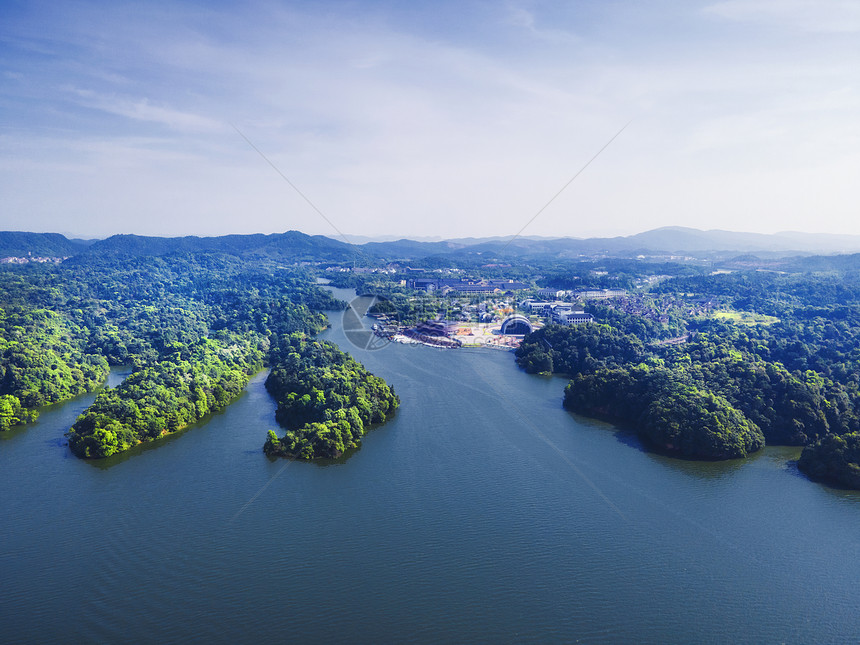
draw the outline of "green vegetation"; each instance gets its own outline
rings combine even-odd
[[[127,378],[118,388],[105,390],[75,423],[69,433],[69,447],[79,457],[107,457],[144,441],[150,441],[178,430],[229,404],[242,391],[251,375],[261,368],[263,355],[258,346],[258,339],[253,335],[219,334],[219,340],[204,339],[194,345],[177,347],[175,353],[150,366],[143,367]]]
[[[779,318],[762,314],[758,314],[753,312],[729,311],[717,311],[712,314],[715,319],[725,321],[729,321],[741,324],[750,325],[770,325],[779,322]]]
[[[266,454],[274,456],[286,456],[303,459],[336,458],[349,448],[356,447],[371,425],[384,422],[394,413],[400,402],[392,390],[382,379],[371,374],[359,363],[330,343],[315,341],[302,334],[295,333],[281,341],[278,365],[272,370],[266,382],[266,388],[278,402],[277,420],[289,429],[280,440],[272,430],[264,447]]]
[[[517,353],[518,364],[528,372],[557,372],[573,376],[565,395],[565,407],[580,413],[612,419],[631,426],[653,447],[685,457],[718,459],[742,456],[761,447],[762,443],[809,446],[798,466],[809,473],[830,469],[834,454],[851,455],[850,451],[837,451],[832,436],[848,436],[860,430],[858,411],[860,371],[860,289],[855,278],[846,275],[838,285],[832,277],[732,273],[727,275],[688,277],[662,282],[656,290],[669,295],[674,287],[698,297],[712,297],[715,293],[729,300],[739,314],[721,319],[692,317],[662,327],[616,310],[603,309],[602,324],[576,328],[547,327],[528,336]],[[659,339],[682,330],[689,342],[661,344]],[[762,311],[739,309],[755,301]],[[830,465],[822,467],[819,457]]]
[[[7,395],[0,395],[0,431],[5,431],[9,429],[13,426],[20,425],[36,420],[38,414],[34,411],[28,410],[22,406],[20,401],[16,396],[5,394]]]
[[[860,489],[860,432],[852,432],[841,435],[829,434],[804,449],[798,463],[798,467],[812,479],[853,489]]]
[[[634,426],[645,441],[658,450],[689,458],[717,460],[743,457],[763,447],[764,437],[760,429],[723,397],[683,382],[674,372],[661,367],[653,369],[641,364],[628,369],[601,369],[589,374],[577,374],[570,382],[565,391],[564,406],[570,410]]]
[[[3,402],[0,408],[0,430],[34,420],[38,415],[37,408],[92,390],[103,382],[108,372],[108,363],[102,355],[86,352],[86,332],[62,315],[45,309],[31,309],[12,305],[0,310],[0,392]]]
[[[70,240],[62,235],[54,233],[38,233],[3,231],[0,235],[0,257],[45,257],[60,258],[70,256],[83,251],[89,245],[89,241],[77,240]]]
[[[291,334],[306,338],[328,325],[322,310],[340,309],[345,305],[314,284],[314,275],[299,267],[284,267],[265,257],[247,258],[215,252],[170,252],[177,242],[161,243],[157,238],[120,238],[59,264],[7,266],[0,270],[0,431],[36,419],[38,407],[102,387],[110,364],[130,364],[134,372],[116,388],[104,388],[68,432],[70,450],[79,457],[102,458],[176,431],[229,404],[242,391],[251,375],[267,364],[282,374],[281,360],[289,362],[295,350]],[[338,383],[338,395],[352,395],[363,429],[389,415],[378,394],[386,385],[350,359],[349,370]],[[123,253],[125,246],[153,248],[158,256]],[[357,443],[360,431],[334,442],[346,448]],[[364,415],[364,405],[370,400],[371,414]],[[283,235],[268,244],[286,242]]]
[[[606,324],[591,324],[574,327],[563,327],[552,325],[543,328],[528,336],[516,353],[518,365],[530,373],[553,372],[571,375],[583,372],[591,372],[600,367],[612,367],[635,363],[644,352],[643,343],[635,337]]]
[[[517,361],[527,372],[554,371],[574,376],[565,390],[564,404],[567,409],[632,425],[647,442],[657,449],[688,458],[723,459],[742,457],[764,446],[763,432],[723,396],[710,391],[687,370],[665,368],[665,361],[650,353],[638,339],[608,326],[596,324],[573,327],[548,326],[528,336],[517,352]]]

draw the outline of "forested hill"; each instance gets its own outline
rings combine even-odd
[[[307,235],[298,231],[270,234],[249,234],[208,237],[158,237],[135,235],[115,235],[99,241],[70,240],[59,234],[0,232],[0,257],[27,256],[69,257],[80,253],[159,256],[178,253],[216,252],[239,256],[344,263],[358,262],[365,265],[377,261],[425,262],[429,265],[485,264],[495,259],[541,262],[592,257],[633,258],[640,254],[661,256],[678,254],[730,264],[740,254],[749,254],[754,263],[779,263],[792,256],[860,252],[860,236],[820,235],[785,233],[770,235],[700,230],[682,227],[665,227],[633,235],[608,238],[578,238],[500,237],[452,239],[434,242],[403,239],[395,241],[351,244],[337,236]]]
[[[545,261],[551,259],[578,259],[584,257],[634,258],[638,255],[688,255],[699,258],[728,260],[742,253],[755,254],[774,259],[802,255],[859,252],[860,248],[860,236],[840,235],[819,235],[796,233],[760,234],[714,230],[704,231],[691,228],[669,226],[632,235],[607,238],[579,238],[565,237],[551,238],[506,236],[502,237],[452,239],[438,242],[419,242],[408,240],[368,243],[362,246],[369,252],[388,259],[424,259],[432,256],[462,262],[472,259],[487,263],[490,259],[513,258],[532,261]]]
[[[373,424],[384,422],[393,415],[400,402],[392,389],[384,380],[369,373],[362,365],[330,343],[315,341],[297,333],[283,339],[277,351],[277,365],[272,370],[266,382],[266,388],[278,403],[277,419],[288,430],[281,439],[271,430],[263,450],[270,456],[285,456],[303,459],[338,458],[346,450],[359,444],[362,437]]]
[[[160,237],[133,235],[116,235],[100,240],[72,240],[56,233],[33,233],[6,231],[0,233],[0,257],[49,257],[53,258],[105,256],[163,256],[181,254],[219,253],[254,260],[276,259],[292,263],[303,262],[320,262],[347,263],[367,261],[370,257],[367,251],[358,246],[320,235],[309,235],[296,231],[272,234],[231,235],[212,237],[187,236],[183,237]]]
[[[39,407],[102,387],[109,365],[132,364],[133,372],[119,387],[102,390],[69,431],[69,448],[81,458],[103,458],[175,432],[228,405],[243,390],[251,375],[267,363],[275,368],[295,352],[281,350],[320,331],[328,324],[323,311],[345,306],[315,284],[313,275],[296,266],[283,267],[277,259],[243,258],[223,253],[174,253],[158,256],[85,253],[61,264],[8,264],[0,268],[0,432],[36,419]],[[333,414],[331,427],[318,422],[303,435],[316,446],[328,445],[325,437],[316,438],[315,431],[342,431],[338,421],[346,421],[350,431],[328,451],[355,446],[369,424],[384,419],[396,404],[384,383],[353,362],[338,381],[339,394],[351,399],[358,415]],[[323,454],[305,450],[289,454],[312,459]],[[326,402],[334,410],[341,399]],[[371,412],[364,415],[369,400]],[[357,418],[363,423],[348,425]]]
[[[797,467],[812,478],[860,489],[860,277],[853,257],[846,259],[847,271],[798,274],[753,271],[677,278],[663,281],[652,288],[653,303],[659,298],[718,299],[723,310],[708,316],[693,312],[666,325],[642,325],[642,317],[605,307],[591,309],[600,322],[568,329],[550,325],[529,335],[517,351],[517,363],[528,372],[558,372],[571,376],[564,398],[565,407],[578,413],[615,420],[636,430],[647,443],[661,451],[690,458],[719,459],[742,457],[766,444],[805,446]],[[681,342],[665,343],[669,334]]]
[[[86,255],[112,255],[161,256],[180,253],[204,253],[215,252],[245,257],[276,258],[288,259],[292,262],[309,261],[348,262],[359,261],[366,256],[358,247],[320,235],[310,236],[296,230],[278,234],[231,235],[215,237],[152,237],[133,235],[115,235],[95,243],[86,250]]]
[[[92,242],[88,240],[71,240],[58,233],[39,233],[8,231],[0,231],[0,258],[11,257],[68,257],[83,252]]]

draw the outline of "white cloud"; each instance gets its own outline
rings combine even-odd
[[[706,12],[731,20],[756,23],[807,32],[832,32],[855,33],[860,31],[860,4],[854,0],[726,0],[705,7]]]
[[[554,26],[550,27],[539,23],[535,11],[509,1],[505,8],[507,12],[506,22],[512,26],[521,30],[534,39],[548,43],[565,44],[581,43],[582,39],[573,32],[564,30]]]
[[[107,95],[102,95],[94,91],[72,88],[71,92],[81,105],[138,121],[156,123],[181,132],[205,133],[219,131],[224,129],[224,124],[204,116],[175,109],[162,105],[153,105],[147,98],[137,99]]]

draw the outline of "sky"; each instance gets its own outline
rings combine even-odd
[[[855,0],[474,0],[415,2],[388,0],[111,2],[0,0],[0,229],[51,232],[90,238],[122,233],[168,236],[300,231],[333,236],[451,237],[525,235],[584,237],[626,235],[665,226],[757,232],[793,231],[860,234],[860,3]]]

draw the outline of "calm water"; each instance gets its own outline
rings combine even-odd
[[[258,374],[242,397],[225,412],[166,441],[100,463],[83,462],[70,455],[62,434],[93,397],[84,397],[46,410],[39,422],[0,439],[0,642],[128,641],[162,643],[197,639],[215,642],[559,642],[796,643],[857,641],[860,631],[856,585],[860,575],[860,495],[810,484],[788,463],[798,452],[772,448],[749,460],[717,464],[690,463],[651,455],[611,427],[572,416],[560,408],[564,380],[529,376],[516,369],[511,354],[486,350],[445,350],[395,345],[376,351],[356,351],[346,342],[336,313],[326,334],[395,386],[403,402],[394,420],[368,434],[362,448],[342,461],[323,465],[268,460],[260,451],[267,429],[275,428],[274,407]]]

